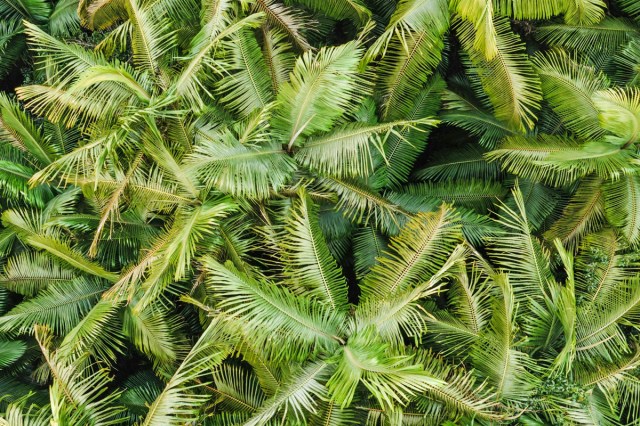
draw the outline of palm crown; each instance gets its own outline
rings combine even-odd
[[[2,194],[0,357],[3,424],[107,425],[420,424],[635,424],[640,419],[637,332],[640,301],[638,267],[640,192],[637,145],[640,117],[638,7],[634,1],[566,0],[523,1],[411,0],[390,1],[246,0],[0,0],[0,79],[18,57],[30,72],[13,94],[0,94],[0,190]]]

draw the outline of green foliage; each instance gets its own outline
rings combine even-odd
[[[633,425],[640,419],[640,329],[640,155],[640,9],[635,1],[569,0],[0,0],[0,425],[516,425]]]

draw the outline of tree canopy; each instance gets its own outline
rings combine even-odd
[[[640,425],[640,2],[631,0],[0,0],[0,426],[345,425],[395,426],[514,425]]]

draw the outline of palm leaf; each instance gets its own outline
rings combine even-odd
[[[287,254],[286,273],[293,282],[305,288],[305,294],[317,298],[336,312],[345,312],[347,308],[347,284],[335,260],[331,255],[325,239],[320,229],[317,209],[304,191],[294,206],[282,242]]]
[[[31,331],[36,324],[45,324],[51,326],[55,332],[66,333],[78,324],[81,319],[92,307],[98,300],[105,287],[101,282],[84,278],[79,278],[70,283],[56,286],[52,285],[42,291],[35,297],[22,302],[12,309],[0,319],[0,328],[5,332],[26,333]]]
[[[273,132],[283,145],[287,143],[289,150],[301,136],[308,136],[316,132],[325,132],[330,130],[333,124],[367,92],[365,83],[358,73],[358,64],[363,52],[358,43],[354,41],[340,46],[320,49],[316,54],[308,51],[298,58],[292,72],[290,81],[281,85],[277,98],[280,107],[275,111],[272,122]]]
[[[594,68],[584,63],[580,63],[563,51],[559,50],[554,50],[543,55],[539,55],[533,60],[542,83],[542,88],[545,99],[559,116],[565,126],[581,137],[590,138],[598,137],[603,133],[597,122],[598,110],[592,96],[596,91],[605,89],[609,83],[605,75],[601,73],[597,73]]]
[[[509,125],[515,131],[533,128],[541,98],[540,82],[537,76],[526,59],[521,42],[511,31],[507,20],[496,17],[495,24],[498,51],[492,59],[487,59],[482,52],[475,50],[474,43],[477,38],[470,23],[462,22],[459,27],[459,35],[462,44],[472,64],[479,76],[483,87],[493,106],[495,117]]]
[[[455,211],[443,204],[438,211],[431,213],[420,213],[405,226],[399,236],[392,238],[388,249],[371,271],[364,279],[361,285],[362,297],[390,297],[397,292],[401,292],[424,280],[426,277],[430,277],[444,265],[449,255],[461,240],[461,230],[459,220]]]

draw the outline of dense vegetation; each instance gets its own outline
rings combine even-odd
[[[623,0],[0,0],[0,363],[0,425],[506,425],[640,425],[640,1]]]

